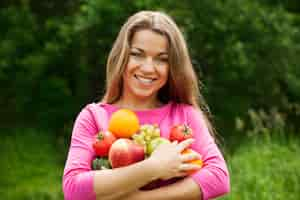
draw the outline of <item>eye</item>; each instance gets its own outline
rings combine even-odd
[[[136,57],[141,57],[143,55],[141,53],[137,52],[130,52],[130,55]]]
[[[168,62],[168,57],[159,57],[156,59],[160,62],[164,62],[162,63]]]
[[[167,62],[168,61],[168,57],[161,57],[160,59],[165,62]]]

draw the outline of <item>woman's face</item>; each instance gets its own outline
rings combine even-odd
[[[150,100],[155,100],[157,96],[158,91],[166,84],[168,77],[169,66],[168,59],[168,42],[167,37],[150,30],[141,30],[134,33],[131,43],[129,59],[123,76],[123,94],[132,98],[145,99]]]

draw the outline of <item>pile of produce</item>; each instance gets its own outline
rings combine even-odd
[[[135,113],[127,109],[120,109],[112,114],[107,131],[100,131],[97,135],[93,146],[96,156],[92,163],[92,170],[100,170],[123,167],[141,161],[150,156],[152,153],[159,145],[176,141],[180,142],[186,139],[193,137],[193,133],[191,128],[184,124],[180,125],[174,125],[170,130],[169,140],[160,136],[160,130],[157,124],[146,124],[140,125],[138,118]],[[189,162],[202,166],[202,160],[198,159]],[[182,152],[182,154],[194,152],[193,150],[188,148]]]

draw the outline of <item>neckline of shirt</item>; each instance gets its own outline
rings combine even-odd
[[[130,109],[138,115],[140,116],[149,114],[153,115],[158,114],[162,114],[169,109],[172,103],[171,101],[168,103],[156,108],[150,109],[146,109],[140,110],[138,109],[134,110]],[[101,105],[106,107],[113,112],[117,111],[118,110],[123,108],[115,105],[114,105],[106,103],[99,103],[101,107]]]

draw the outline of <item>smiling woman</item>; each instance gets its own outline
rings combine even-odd
[[[64,172],[63,183],[64,196],[66,200],[122,199],[139,200],[153,199],[160,200],[179,200],[208,199],[217,197],[229,191],[229,176],[226,164],[221,153],[212,136],[213,130],[210,123],[198,104],[205,104],[199,91],[197,78],[191,62],[184,38],[174,21],[167,15],[161,12],[149,11],[141,11],[130,17],[121,29],[107,60],[106,87],[106,92],[101,102],[89,104],[80,112],[74,125],[71,144]],[[107,119],[111,117],[113,113],[122,108],[129,109],[135,112],[141,124],[157,124],[163,138],[169,139],[171,127],[176,124],[184,124],[191,128],[193,139],[187,139],[179,143],[165,143],[156,148],[148,158],[125,167],[115,168],[111,170],[91,170],[91,163],[95,155],[92,148],[93,140],[99,129],[105,130],[107,126]],[[140,190],[143,186],[161,180],[153,190]],[[203,167],[199,170],[199,166],[188,162],[199,158],[200,153],[203,161]],[[188,147],[192,149],[194,154],[181,154],[182,151]],[[198,170],[192,174],[188,174],[192,170]]]
[[[123,84],[122,95],[119,100],[114,104],[121,105],[125,102],[133,102],[136,106],[136,104],[145,106],[150,104],[150,107],[155,108],[159,103],[157,98],[157,94],[160,88],[162,88],[167,83],[169,69],[167,49],[168,45],[168,41],[166,37],[160,34],[150,30],[141,30],[136,32],[133,36],[131,43],[130,54],[128,62],[125,71],[123,75]]]

